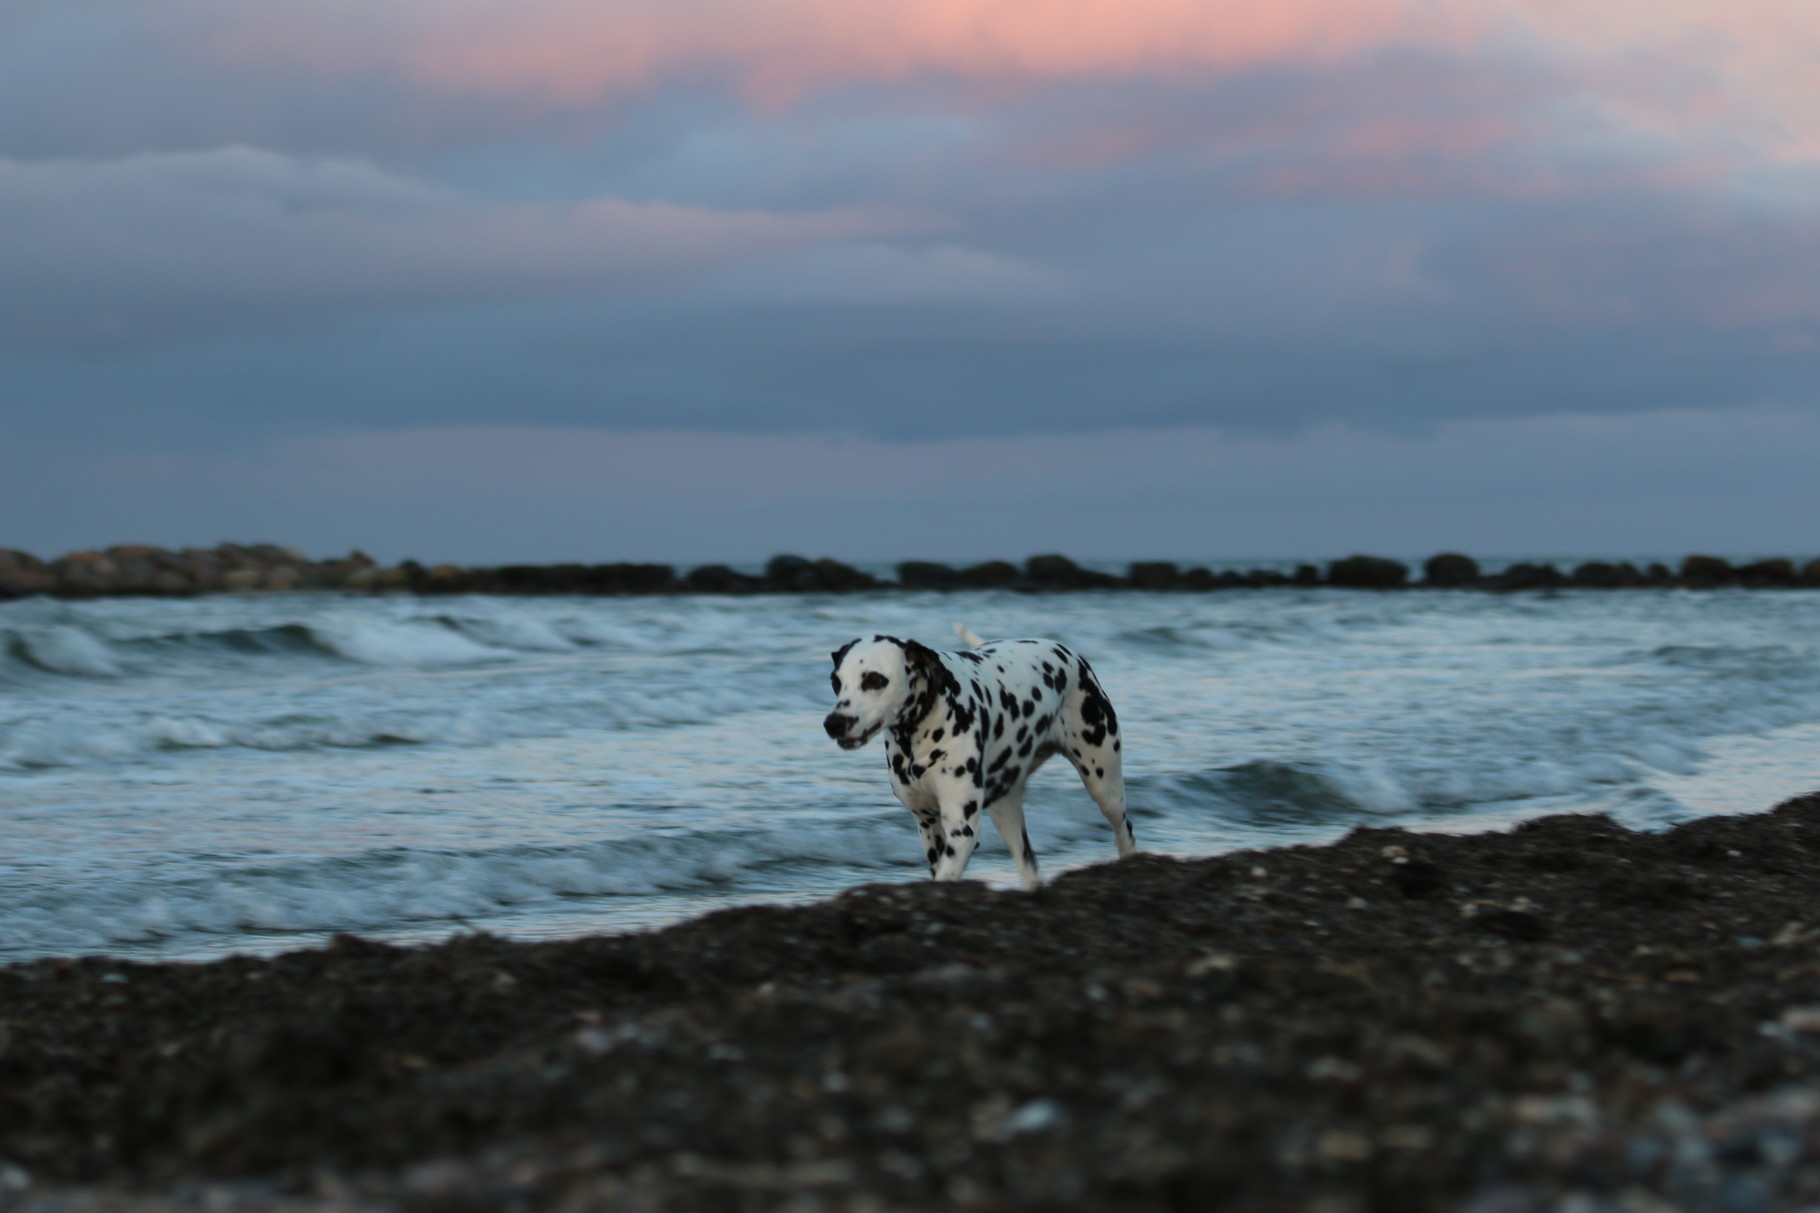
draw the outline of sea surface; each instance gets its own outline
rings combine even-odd
[[[824,737],[830,651],[856,635],[884,632],[953,648],[955,623],[992,638],[1056,637],[1088,657],[1121,714],[1133,817],[1142,848],[1182,855],[1332,838],[1365,823],[1467,832],[1557,812],[1604,812],[1645,829],[1711,813],[1754,811],[1820,786],[1820,593],[1647,591],[1514,594],[1265,590],[1188,595],[1120,593],[625,598],[366,597],[318,594],[0,604],[0,961],[85,953],[194,958],[316,945],[337,930],[407,941],[478,929],[528,939],[653,926],[720,905],[824,898],[861,882],[924,880],[914,824],[889,793],[880,745],[843,753]],[[1053,762],[1031,782],[1029,828],[1047,875],[1112,858],[1105,823],[1065,763]],[[1007,854],[990,831],[968,874],[1014,888]]]

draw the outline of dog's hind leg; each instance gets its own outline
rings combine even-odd
[[[1126,858],[1137,850],[1133,828],[1127,814],[1121,752],[1109,745],[1093,748],[1083,747],[1079,758],[1069,749],[1069,755],[1087,790],[1112,828],[1119,857]]]
[[[991,805],[989,809],[994,825],[1010,852],[1016,866],[1022,889],[1033,892],[1042,882],[1035,852],[1030,843],[1025,825],[1023,806],[1024,788],[1020,785]]]

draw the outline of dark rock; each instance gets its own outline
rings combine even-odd
[[[1367,555],[1356,555],[1330,563],[1327,582],[1332,586],[1348,588],[1391,589],[1403,587],[1407,582],[1408,566],[1398,561]]]
[[[1571,575],[1571,581],[1576,587],[1606,589],[1635,587],[1644,584],[1644,576],[1630,563],[1587,562],[1576,567]]]
[[[898,564],[897,569],[899,582],[907,589],[951,589],[961,584],[961,574],[950,566],[941,563],[922,561],[908,561]]]
[[[31,554],[11,549],[0,549],[0,599],[25,597],[30,595],[53,592],[57,580],[41,560]]]
[[[1432,862],[1419,859],[1412,859],[1392,867],[1391,880],[1401,894],[1407,898],[1426,898],[1445,892],[1447,884],[1447,874],[1443,868]]]
[[[1494,908],[1481,912],[1472,919],[1473,925],[1479,929],[1510,940],[1521,942],[1538,942],[1551,938],[1552,932],[1548,924],[1537,915],[1529,911],[1505,908]]]
[[[465,592],[469,587],[468,577],[465,571],[456,565],[443,563],[429,569],[423,576],[420,586],[420,592],[434,594]],[[273,584],[269,588],[295,588],[295,582],[287,586]],[[274,577],[283,569],[274,570]]]
[[[1702,555],[1690,555],[1683,560],[1679,580],[1683,586],[1693,589],[1708,589],[1731,584],[1736,580],[1736,572],[1728,562],[1721,558]]]
[[[1469,556],[1460,553],[1446,552],[1431,557],[1424,563],[1424,581],[1426,585],[1437,588],[1455,588],[1476,583],[1481,575],[1479,563]]]
[[[55,592],[60,596],[78,598],[94,597],[116,592],[118,569],[111,560],[99,552],[81,551],[67,554],[51,562],[48,569],[55,579]]]
[[[877,588],[879,584],[878,578],[829,557],[816,560],[814,568],[821,589],[830,592],[847,592]]]
[[[1806,587],[1820,587],[1820,559],[1815,559],[1803,565],[1800,571],[1800,583]]]
[[[991,561],[965,568],[960,574],[960,583],[970,588],[999,588],[1011,586],[1019,580],[1020,574],[1015,565],[1004,561]]]
[[[1644,571],[1645,580],[1648,585],[1656,587],[1668,587],[1677,584],[1674,572],[1665,565],[1659,562],[1652,562]]]
[[[1551,590],[1560,588],[1567,584],[1567,579],[1554,565],[1524,562],[1513,565],[1485,583],[1495,590],[1503,591]]]
[[[1295,569],[1292,579],[1293,583],[1299,587],[1311,587],[1318,586],[1321,581],[1321,572],[1317,566],[1310,564],[1301,564]]]
[[[1245,574],[1246,584],[1252,588],[1275,588],[1287,586],[1293,583],[1289,575],[1273,570],[1255,570]]]
[[[732,594],[752,593],[764,587],[759,578],[739,573],[726,565],[714,564],[699,567],[691,571],[683,580],[689,588],[698,592]]]
[[[1736,571],[1737,580],[1744,586],[1752,588],[1792,588],[1800,582],[1793,563],[1789,559],[1776,558],[1752,562],[1739,567]]]
[[[1128,569],[1128,580],[1132,588],[1144,590],[1167,590],[1177,588],[1180,577],[1178,566],[1173,562],[1163,561],[1133,562]]]
[[[1032,583],[1046,587],[1074,588],[1080,584],[1084,571],[1068,557],[1058,554],[1044,554],[1030,557],[1026,564],[1026,576]]]
[[[813,563],[807,559],[797,555],[781,554],[772,558],[766,565],[765,579],[775,589],[798,592],[811,592],[821,588],[820,579]]]
[[[1216,588],[1216,581],[1214,576],[1206,567],[1194,566],[1181,573],[1178,584],[1183,589],[1194,591],[1206,591]]]

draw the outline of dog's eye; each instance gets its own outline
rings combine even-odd
[[[841,685],[838,671],[830,676],[833,691],[838,695],[841,689]]]
[[[889,679],[884,675],[877,672],[869,672],[862,677],[861,688],[868,691],[873,691],[881,689],[888,685]]]

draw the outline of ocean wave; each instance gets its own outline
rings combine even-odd
[[[766,868],[835,869],[875,880],[920,870],[914,833],[898,813],[879,813],[785,829],[643,834],[570,846],[519,846],[469,851],[394,849],[299,862],[218,866],[201,877],[173,880],[145,878],[17,883],[0,909],[0,956],[9,959],[82,952],[200,948],[213,938],[230,938],[256,950],[263,936],[274,946],[294,945],[296,936],[344,931],[385,931],[428,924],[500,926],[503,920],[572,902],[707,891],[736,885]],[[830,892],[843,882],[830,878]]]
[[[124,672],[120,658],[102,639],[77,627],[66,625],[53,626],[12,634],[7,638],[6,649],[10,655],[27,666],[46,673],[82,677],[120,677]]]
[[[1228,767],[1133,780],[1132,800],[1146,815],[1175,811],[1259,826],[1315,826],[1347,821],[1464,813],[1486,806],[1591,793],[1602,787],[1633,782],[1646,773],[1643,768],[1681,774],[1698,766],[1699,747],[1658,741],[1623,753],[1592,752],[1571,757],[1494,755],[1481,762],[1429,769],[1335,762],[1254,760]]]

